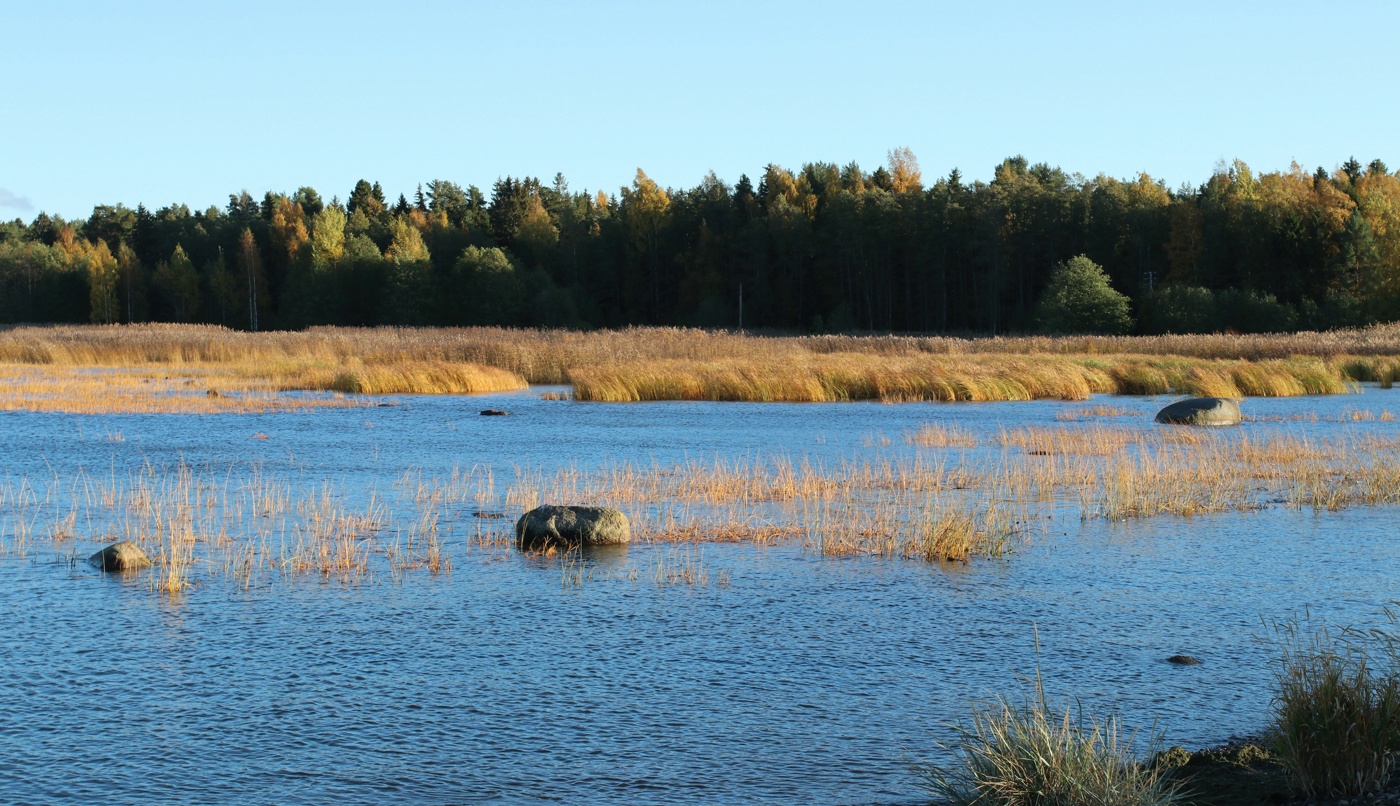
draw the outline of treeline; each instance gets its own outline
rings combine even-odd
[[[1006,332],[1037,329],[1037,304],[1056,265],[1081,254],[1104,268],[1113,288],[1131,298],[1131,326],[1141,332],[1265,331],[1346,326],[1400,319],[1400,178],[1379,161],[1257,175],[1240,161],[1218,170],[1201,185],[1174,190],[1144,174],[1128,182],[1104,176],[1089,179],[1017,157],[1003,161],[991,182],[964,182],[957,171],[926,186],[912,152],[899,148],[873,173],[853,164],[810,163],[795,172],[770,164],[758,178],[727,184],[711,174],[692,189],[662,188],[641,172],[616,194],[572,192],[564,179],[500,178],[489,192],[437,179],[393,200],[375,183],[360,180],[342,203],[305,186],[293,193],[234,194],[224,208],[97,206],[85,222],[42,214],[0,225],[0,322],[205,322],[256,330],[314,325],[522,325],[588,327],[658,324],[824,331]]]

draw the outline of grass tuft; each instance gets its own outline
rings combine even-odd
[[[1360,642],[1352,631],[1335,638],[1324,626],[1306,636],[1292,623],[1278,627],[1283,648],[1272,729],[1274,750],[1288,768],[1291,787],[1309,797],[1349,797],[1381,791],[1390,781],[1400,749],[1400,669],[1396,665],[1396,637],[1379,631],[1369,636],[1382,641]],[[1373,654],[1367,645],[1380,646],[1391,668],[1378,672],[1373,665]]]
[[[1002,698],[974,707],[970,722],[957,728],[956,764],[951,768],[923,762],[912,766],[921,787],[951,806],[1163,806],[1180,802],[1183,796],[1161,768],[1139,762],[1132,754],[1132,737],[1124,737],[1116,714],[1103,719],[1087,718],[1080,707],[1067,705],[1062,715],[1048,707],[1042,682],[1037,675],[1031,696],[1023,704],[1014,704]]]

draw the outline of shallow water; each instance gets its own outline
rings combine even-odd
[[[565,586],[560,562],[449,545],[455,567],[446,575],[415,571],[346,583],[269,575],[247,588],[216,577],[174,599],[152,591],[148,578],[108,578],[66,558],[96,549],[79,521],[76,540],[1,558],[0,800],[7,802],[339,803],[922,803],[903,764],[909,755],[940,758],[934,746],[975,699],[1016,690],[1039,663],[1052,699],[1073,695],[1091,709],[1121,708],[1128,726],[1160,731],[1168,743],[1202,745],[1259,729],[1267,717],[1271,658],[1268,622],[1310,611],[1333,622],[1374,624],[1400,570],[1393,508],[1355,508],[1331,514],[1274,507],[1257,512],[1119,522],[1054,518],[1013,556],[944,568],[904,560],[822,558],[791,545],[646,546],[590,557],[591,582]],[[327,481],[355,496],[373,488],[386,496],[410,466],[430,477],[489,463],[505,479],[512,469],[785,456],[822,461],[938,452],[903,444],[902,434],[932,421],[985,435],[1025,425],[1049,425],[1085,404],[588,404],[540,400],[536,390],[471,398],[399,397],[393,407],[223,416],[80,416],[0,413],[8,474],[33,480],[126,474],[142,467],[259,465],[311,490]],[[1346,410],[1400,411],[1400,395],[1369,388],[1360,396],[1248,401],[1242,433],[1398,433],[1400,423],[1343,419]],[[657,586],[647,570],[680,551],[729,584]],[[1142,429],[1167,398],[1107,398],[1094,401],[1142,413],[1095,422]],[[1175,667],[1162,660],[1177,652],[1199,656],[1200,666]],[[1276,421],[1307,411],[1325,417],[1317,422]],[[478,417],[485,408],[508,409],[511,417]]]

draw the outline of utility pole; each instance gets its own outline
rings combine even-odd
[[[1151,271],[1146,271],[1142,273],[1145,278],[1149,294],[1153,292],[1154,288],[1155,272]]]
[[[739,287],[738,302],[739,300],[739,332],[743,333],[743,286],[740,282]]]

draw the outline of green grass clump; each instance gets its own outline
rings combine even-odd
[[[1301,635],[1294,623],[1279,628],[1283,646],[1272,730],[1274,750],[1288,768],[1293,789],[1309,797],[1348,797],[1382,790],[1390,780],[1400,748],[1400,670],[1397,666],[1397,637],[1379,630],[1365,635],[1346,630],[1337,640],[1323,627],[1311,635]],[[1378,647],[1390,668],[1376,671],[1374,654]]]
[[[952,768],[918,762],[913,768],[922,788],[952,806],[1164,806],[1181,802],[1182,796],[1163,768],[1138,762],[1131,752],[1132,736],[1123,739],[1117,715],[1101,720],[1086,717],[1077,707],[1067,706],[1062,716],[1049,710],[1042,683],[1037,676],[1031,698],[1020,706],[1001,699],[974,708],[969,724],[958,727],[957,762]]]
[[[1385,389],[1393,388],[1395,381],[1400,378],[1400,360],[1393,356],[1352,356],[1341,361],[1341,372],[1351,380],[1361,382],[1377,382]]]

